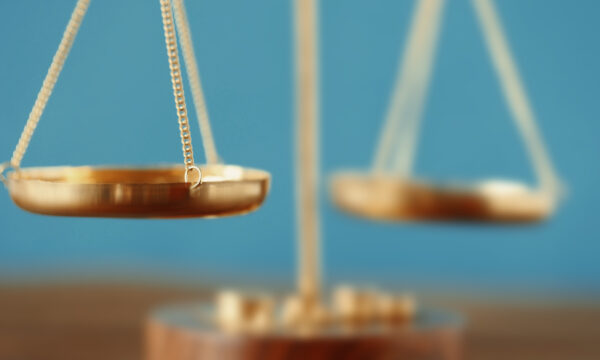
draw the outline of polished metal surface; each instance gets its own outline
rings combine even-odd
[[[405,179],[388,175],[381,175],[350,173],[344,173],[333,177],[330,184],[333,201],[341,210],[359,216],[374,219],[393,221],[446,220],[489,222],[523,223],[540,221],[550,216],[555,209],[555,201],[553,197],[543,192],[535,190],[517,182],[498,180],[492,180],[466,186],[452,185],[434,185],[414,179]]]
[[[6,185],[14,202],[23,209],[35,213],[48,215],[94,217],[138,218],[216,217],[241,214],[255,210],[261,205],[269,191],[270,175],[264,171],[228,165],[212,165],[200,167],[202,174],[202,183],[194,188],[184,181],[185,168],[180,165],[168,165],[159,167],[146,168],[124,167],[51,167],[25,168],[8,173]]]

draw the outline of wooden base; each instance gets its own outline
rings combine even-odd
[[[462,358],[462,322],[460,317],[438,311],[428,310],[420,312],[411,325],[403,328],[368,328],[350,331],[339,329],[325,329],[318,334],[307,336],[284,331],[275,331],[270,333],[247,335],[223,333],[214,327],[210,319],[211,309],[208,305],[197,304],[164,307],[154,312],[147,323],[146,331],[146,360],[269,360],[292,359],[370,359],[374,360],[383,359],[390,360],[394,359],[413,360],[419,359],[436,360],[456,360]]]

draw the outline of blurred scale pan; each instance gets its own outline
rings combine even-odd
[[[499,80],[508,107],[532,161],[539,186],[530,187],[520,182],[500,180],[490,180],[469,184],[440,183],[423,181],[413,175],[413,167],[417,145],[419,126],[422,120],[426,97],[434,63],[437,40],[442,20],[444,0],[419,0],[415,9],[412,25],[385,121],[382,129],[371,170],[361,173],[342,172],[332,177],[331,188],[332,201],[342,210],[363,217],[386,220],[432,220],[518,223],[542,221],[552,215],[558,202],[561,189],[560,181],[545,148],[523,85],[505,37],[493,0],[476,0],[472,1],[490,57]]]
[[[351,214],[368,218],[392,221],[413,221],[426,220],[494,222],[515,222],[520,223],[540,221],[550,216],[554,211],[555,203],[553,196],[541,191],[530,188],[518,182],[499,180],[491,180],[469,185],[436,185],[414,179],[405,179],[393,176],[377,175],[367,175],[355,173],[343,173],[333,177],[331,183],[332,200],[339,209]]]

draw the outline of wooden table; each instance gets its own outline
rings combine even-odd
[[[143,326],[147,313],[154,307],[165,303],[205,299],[209,296],[207,291],[164,287],[113,285],[46,285],[8,286],[0,286],[0,359],[39,360],[69,359],[102,360],[111,359],[134,360],[143,359]],[[543,303],[527,302],[453,301],[428,298],[463,312],[469,319],[466,340],[467,359],[485,360],[502,359],[526,360],[537,359],[551,360],[556,359],[600,359],[600,304],[577,305],[566,303]]]

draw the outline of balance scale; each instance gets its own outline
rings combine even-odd
[[[146,333],[148,360],[246,359],[462,359],[463,318],[449,312],[421,308],[411,296],[345,286],[336,287],[327,302],[321,288],[319,252],[320,245],[318,203],[318,35],[317,0],[295,0],[297,113],[297,203],[299,254],[298,285],[296,293],[280,298],[267,294],[244,294],[235,290],[218,293],[214,303],[172,305],[157,309],[148,319]],[[183,0],[159,0],[184,160],[183,164],[158,167],[54,167],[20,168],[21,162],[89,6],[90,0],[78,0],[11,160],[1,165],[0,176],[15,203],[25,210],[44,215],[132,218],[220,217],[248,213],[260,207],[269,191],[270,175],[264,171],[220,163],[212,135]],[[494,222],[537,222],[550,216],[556,207],[560,185],[536,128],[534,118],[503,34],[492,0],[472,0],[510,108],[528,146],[540,181],[539,188],[530,188],[518,182],[494,181],[468,186],[445,185],[416,179],[410,173],[418,127],[433,62],[435,46],[445,0],[418,0],[409,37],[372,171],[366,172],[339,172],[331,180],[332,201],[342,210],[358,216],[380,220],[403,221],[426,220]],[[208,164],[203,166],[195,164],[179,58],[179,45],[182,49]]]

